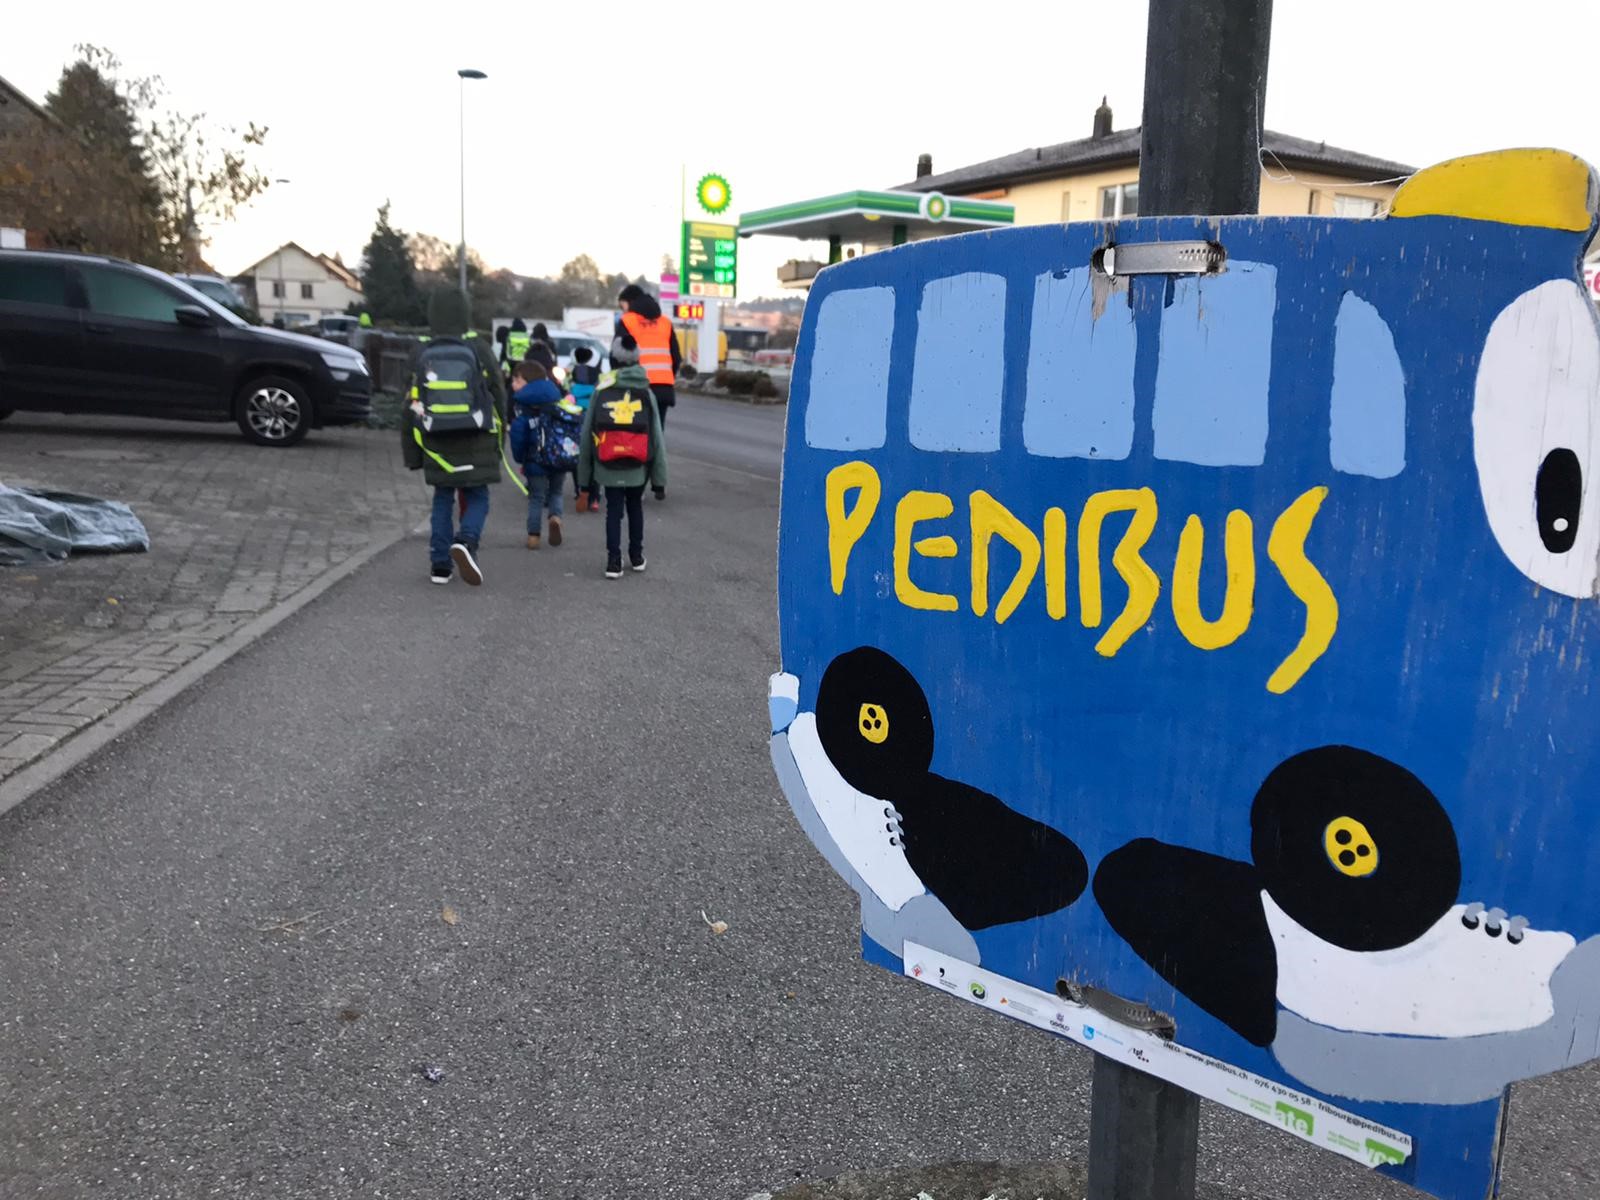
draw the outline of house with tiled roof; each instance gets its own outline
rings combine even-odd
[[[918,158],[915,178],[888,189],[851,191],[745,212],[739,224],[740,235],[765,235],[828,243],[828,262],[917,240],[994,227],[1137,217],[1141,127],[1114,130],[1112,109],[1102,100],[1088,137],[1024,149],[936,174],[931,154]],[[1260,213],[1267,215],[1311,215],[1367,217],[1382,215],[1400,183],[1416,169],[1404,163],[1268,130],[1263,133]],[[793,260],[779,269],[780,284],[807,288],[823,262]]]
[[[1090,137],[1021,150],[996,158],[935,174],[928,154],[919,159],[916,177],[895,189],[998,201],[1012,205],[1016,225],[1138,216],[1138,180],[1141,127],[1114,131],[1112,110],[1104,101],[1095,114]],[[1260,213],[1266,215],[1374,216],[1384,211],[1397,186],[1416,169],[1405,163],[1269,130],[1263,132]]]
[[[246,300],[264,319],[292,326],[347,312],[351,305],[360,303],[363,295],[360,278],[339,257],[312,253],[291,240],[251,265],[233,279],[244,293]]]

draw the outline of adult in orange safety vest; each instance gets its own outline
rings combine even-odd
[[[670,319],[664,316],[656,299],[637,284],[630,284],[621,291],[618,302],[622,311],[621,326],[637,342],[640,366],[644,368],[654,397],[661,425],[665,425],[667,412],[675,403],[674,382],[681,364],[680,350]]]

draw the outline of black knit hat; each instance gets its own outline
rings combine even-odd
[[[619,294],[619,301],[624,301],[633,304],[649,295],[639,284],[627,284]]]

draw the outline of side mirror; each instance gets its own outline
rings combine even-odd
[[[211,314],[199,306],[195,305],[179,305],[174,310],[174,314],[179,324],[193,328],[209,328],[214,324]]]

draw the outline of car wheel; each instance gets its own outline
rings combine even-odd
[[[238,394],[235,406],[235,418],[244,436],[257,444],[283,447],[297,443],[304,437],[310,426],[310,400],[303,386],[295,381],[279,376],[263,375],[248,381]]]

